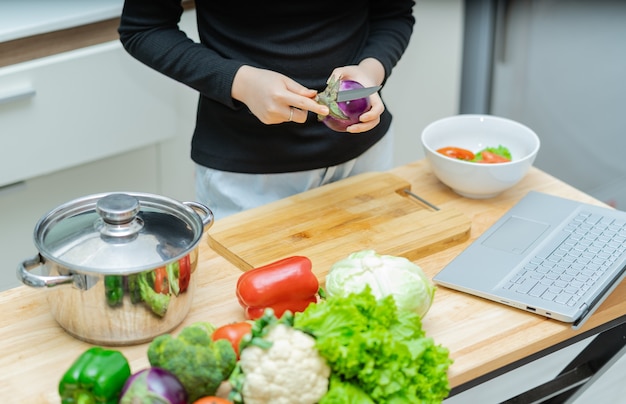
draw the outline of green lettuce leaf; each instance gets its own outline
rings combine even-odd
[[[321,400],[319,404],[375,404],[375,402],[369,397],[370,396],[354,384],[348,382],[344,382],[340,377],[331,375],[330,382],[330,387],[328,392]]]
[[[421,318],[414,312],[398,311],[392,296],[377,300],[368,286],[363,291],[345,296],[334,296],[315,305],[310,305],[304,312],[295,314],[294,327],[313,335],[316,339],[316,346],[331,368],[333,377],[329,391],[319,404],[333,404],[333,398],[352,391],[365,393],[373,402],[398,403],[440,403],[450,392],[447,371],[452,362],[445,347],[436,345],[432,339],[426,337],[421,325]],[[347,388],[345,384],[350,384],[357,389]]]
[[[497,146],[499,147],[488,147],[481,150],[475,154],[475,158],[471,161],[477,162],[475,161],[481,161],[482,159],[482,153],[483,151],[487,151],[501,156],[507,158],[508,160],[512,160],[512,157],[510,152],[509,149],[501,145]]]

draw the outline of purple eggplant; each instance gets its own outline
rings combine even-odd
[[[318,94],[317,102],[328,106],[330,113],[326,116],[318,116],[318,119],[331,129],[340,132],[346,132],[347,127],[359,122],[359,117],[371,108],[369,97],[362,98],[349,101],[337,102],[338,91],[340,91],[363,88],[363,85],[353,80],[337,80],[333,77],[329,82],[327,87],[323,92]]]
[[[120,404],[132,404],[136,403],[149,404],[187,404],[187,393],[177,377],[168,371],[157,367],[152,367],[140,371],[130,376],[127,380],[122,390]]]

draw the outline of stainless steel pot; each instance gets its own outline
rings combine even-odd
[[[18,264],[17,276],[25,285],[46,290],[53,317],[68,333],[87,342],[104,345],[127,345],[149,341],[156,336],[170,331],[182,322],[190,310],[196,285],[196,269],[199,243],[205,230],[213,224],[213,213],[205,206],[195,202],[180,202],[166,197],[143,193],[104,193],[84,197],[66,203],[52,210],[40,219],[34,228],[34,241],[39,254]]]

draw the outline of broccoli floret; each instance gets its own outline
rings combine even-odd
[[[161,367],[176,375],[188,393],[189,401],[192,402],[201,397],[214,395],[222,382],[227,379],[236,365],[237,357],[231,344],[226,340],[211,341],[211,335],[215,328],[211,323],[199,322],[184,328],[176,337],[170,334],[166,334],[156,337],[151,343],[148,349],[148,357],[150,364],[154,367]]]
[[[161,317],[162,317],[166,314],[170,301],[170,296],[165,294],[161,294],[154,291],[147,278],[148,274],[146,271],[138,275],[138,283],[141,299],[145,302],[152,312]]]

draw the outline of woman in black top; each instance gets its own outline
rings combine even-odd
[[[412,0],[299,1],[295,0],[236,1],[195,0],[200,43],[193,42],[178,26],[183,9],[180,0],[126,0],[119,29],[121,42],[131,55],[156,70],[197,90],[200,94],[191,155],[205,179],[197,178],[199,188],[214,188],[197,190],[218,217],[308,189],[355,173],[349,166],[336,178],[326,175],[328,169],[356,160],[383,138],[390,128],[392,118],[378,94],[371,96],[372,109],[361,116],[361,122],[348,128],[348,133],[334,132],[318,121],[316,114],[328,115],[328,108],[314,102],[315,94],[325,88],[327,80],[333,75],[358,81],[365,86],[384,84],[407,47],[413,29]],[[220,204],[237,204],[221,212]],[[237,192],[249,192],[248,196],[236,196]],[[364,170],[385,169],[374,165]],[[311,171],[319,181],[310,179]]]

